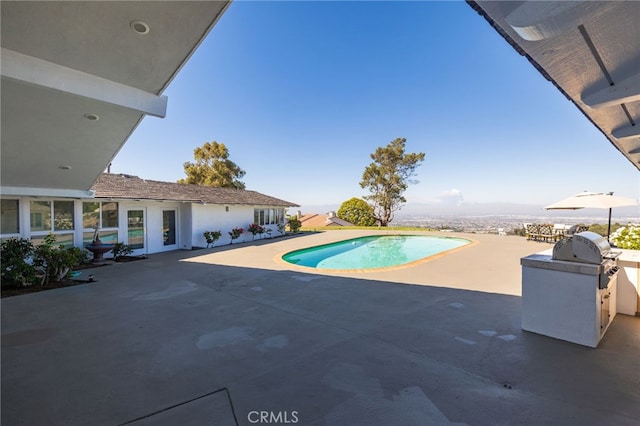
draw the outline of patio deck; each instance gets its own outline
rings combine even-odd
[[[520,258],[552,246],[518,237],[453,234],[478,240],[478,244],[406,269],[365,273],[308,273],[278,260],[279,255],[298,248],[363,235],[363,231],[346,230],[268,240],[204,250],[153,255],[147,260],[92,269],[96,283],[2,299],[2,425],[233,425],[237,424],[364,425],[528,424],[637,425],[640,420],[640,318],[618,315],[597,350],[521,331],[520,326]]]

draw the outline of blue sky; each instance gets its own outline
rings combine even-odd
[[[235,1],[165,92],[169,99],[167,118],[146,117],[113,162],[112,172],[134,174],[147,179],[174,181],[184,177],[183,162],[193,160],[193,149],[210,140],[226,144],[232,160],[245,170],[247,188],[291,201],[303,206],[336,205],[352,197],[366,195],[358,183],[374,149],[398,137],[406,137],[408,152],[424,152],[427,156],[418,171],[419,182],[404,193],[409,202],[446,205],[505,202],[542,206],[582,191],[615,191],[615,195],[640,198],[640,174],[570,102],[492,29],[488,23],[463,2],[261,2]]]

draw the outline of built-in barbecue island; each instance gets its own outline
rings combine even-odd
[[[638,311],[638,265],[640,265],[640,255],[631,250],[612,250],[607,240],[598,234],[587,231],[570,236],[557,242],[552,249],[521,258],[522,272],[522,329],[528,331],[595,348],[603,337],[617,313],[636,315]]]

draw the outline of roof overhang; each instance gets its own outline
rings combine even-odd
[[[48,2],[2,1],[1,8],[1,147],[0,182],[3,196],[15,193],[34,194],[46,189],[48,194],[86,194],[145,116],[165,117],[168,100],[162,93],[222,15],[231,1],[222,1]]]
[[[95,196],[95,191],[91,190],[68,189],[54,188],[40,188],[18,187],[10,187],[2,186],[2,196],[21,196],[44,197],[77,198],[77,199],[92,198]]]
[[[640,170],[640,1],[475,1],[467,0],[519,53],[523,55],[570,100],[581,110],[584,114],[635,167]]]

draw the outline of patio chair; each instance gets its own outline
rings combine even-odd
[[[558,241],[565,237],[565,235],[567,230],[567,226],[564,224],[554,224],[553,229],[554,234],[555,238],[555,241]]]
[[[589,226],[585,225],[579,225],[577,230],[576,233],[585,232],[589,230]]]
[[[539,234],[540,240],[547,242],[551,242],[555,241],[555,233],[552,224],[542,224],[540,225],[539,226]]]
[[[573,225],[566,231],[566,235],[574,235],[572,234],[588,231],[589,227],[585,225]]]
[[[524,223],[525,231],[525,235],[527,240],[534,240],[538,231],[537,228],[537,224],[528,223]]]

